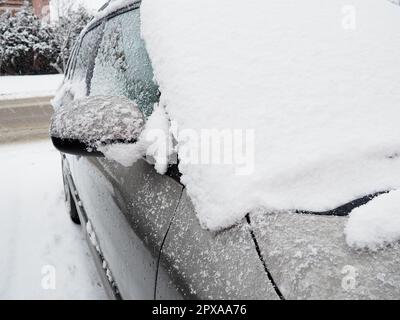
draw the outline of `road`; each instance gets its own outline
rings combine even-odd
[[[49,139],[34,141],[0,145],[0,251],[1,255],[0,264],[0,299],[107,299],[84,236],[80,227],[71,222],[65,210],[60,157],[59,153],[52,145]]]
[[[63,187],[59,152],[55,150],[48,138],[48,130],[51,116],[53,111],[50,102],[51,96],[46,97],[6,100],[0,100],[0,251],[2,255],[0,262],[0,299],[103,299],[107,298],[89,252],[80,228],[72,223],[66,213],[63,198]]]
[[[6,100],[0,100],[0,143],[6,143],[43,138],[48,136],[48,132],[50,120],[53,110],[50,101],[52,97],[48,96],[47,97]]]

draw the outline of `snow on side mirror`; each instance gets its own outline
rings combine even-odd
[[[75,155],[88,156],[104,156],[97,148],[115,143],[135,143],[144,127],[145,122],[143,114],[135,103],[125,97],[105,96],[94,96],[72,101],[71,103],[56,109],[51,121],[50,133],[53,144],[61,152]]]

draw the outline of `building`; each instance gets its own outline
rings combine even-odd
[[[31,2],[35,13],[38,17],[43,18],[45,17],[48,18],[50,13],[49,0],[32,0],[29,2]]]
[[[0,13],[2,13],[5,11],[10,10],[11,12],[15,12],[19,10],[23,5],[24,4],[24,0],[0,0]]]
[[[24,5],[25,2],[29,3],[33,8],[34,12],[38,17],[43,18],[47,17],[49,12],[49,0],[28,0],[30,1],[24,0],[0,0],[0,13],[2,13],[7,10],[9,10],[14,13],[21,9]]]

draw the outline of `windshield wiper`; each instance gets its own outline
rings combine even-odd
[[[296,210],[295,213],[306,214],[318,215],[337,216],[347,216],[354,209],[367,203],[376,197],[382,194],[390,192],[388,191],[381,191],[383,192],[379,192],[365,196],[361,198],[351,201],[343,205],[331,210],[319,212],[313,211]]]

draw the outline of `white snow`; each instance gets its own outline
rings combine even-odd
[[[97,147],[98,151],[102,152],[107,159],[115,161],[126,167],[129,167],[139,159],[143,157],[145,151],[138,143],[130,144],[118,143],[102,146]]]
[[[97,19],[101,19],[101,18],[106,16],[111,13],[123,8],[135,2],[140,2],[137,0],[112,0],[109,4],[104,10],[97,12],[94,18]]]
[[[154,110],[150,117],[148,118],[144,129],[140,135],[136,144],[129,144],[119,143],[103,146],[98,148],[107,158],[118,162],[126,167],[130,166],[139,159],[143,157],[148,157],[149,161],[154,162],[154,167],[158,173],[163,174],[167,171],[169,160],[174,151],[170,130],[170,125],[168,117],[164,108],[160,106],[155,105]]]
[[[400,190],[396,190],[379,196],[368,203],[358,208],[354,209],[351,213],[345,229],[346,240],[349,245],[356,248],[367,248],[373,250],[378,249],[386,245],[400,240]]]
[[[142,31],[162,94],[161,103],[166,106],[170,119],[176,122],[180,130],[229,129],[253,129],[255,133],[254,170],[247,176],[235,175],[235,165],[180,163],[182,179],[193,201],[201,223],[207,228],[216,230],[233,224],[255,209],[286,210],[297,209],[317,211],[328,210],[367,194],[400,187],[400,128],[399,124],[400,76],[400,7],[383,0],[308,0],[300,1],[278,0],[254,0],[246,3],[238,0],[208,0],[198,1],[176,0],[143,0],[141,9]],[[178,151],[181,157],[182,143]]]
[[[139,0],[112,0],[104,10],[97,12],[94,18],[94,20],[103,18],[104,17],[111,13],[130,5],[131,4],[135,2],[139,2]]]
[[[66,213],[61,172],[60,155],[48,141],[0,146],[0,250],[1,254],[0,265],[0,299],[107,299],[102,287],[86,242],[80,228],[72,223]]]
[[[63,84],[56,91],[54,97],[51,101],[53,108],[56,109],[60,107],[66,103],[70,101],[64,101],[72,96],[75,99],[85,98],[87,92],[86,79],[77,80],[75,79],[74,81],[70,80],[64,80]]]
[[[23,76],[0,76],[0,100],[16,99],[21,98],[41,97],[46,96],[54,96],[56,91],[61,84],[62,83],[63,75],[58,74],[54,75],[45,75]]]
[[[89,220],[86,224],[86,231],[92,244],[95,248],[97,251],[97,252],[101,253],[101,252],[97,239],[96,235],[93,229],[92,225],[90,221]]]

